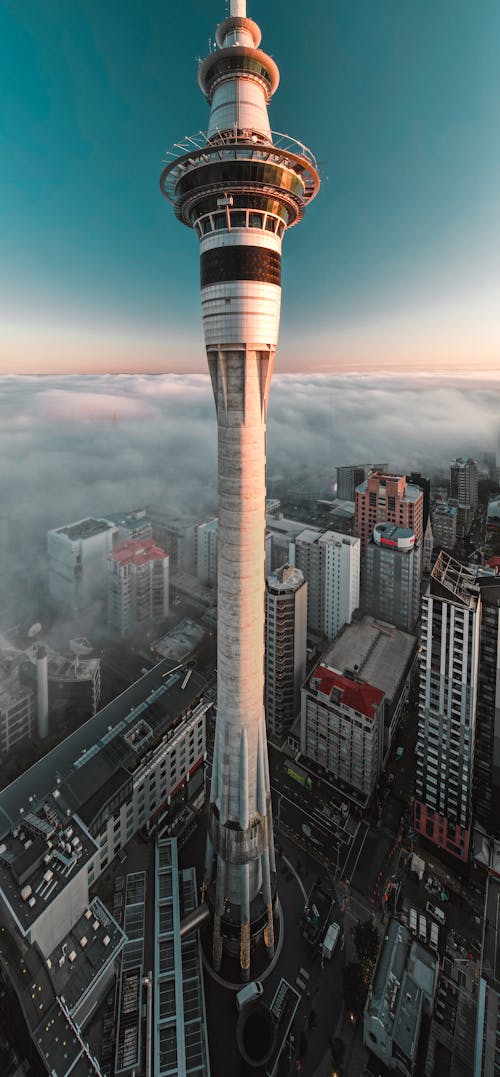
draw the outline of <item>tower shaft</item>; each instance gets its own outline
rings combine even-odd
[[[243,979],[249,976],[252,944],[263,936],[269,957],[274,951],[273,902],[277,893],[264,704],[265,488],[265,450],[267,402],[278,334],[281,293],[281,249],[284,230],[302,218],[305,206],[320,186],[313,156],[305,147],[286,136],[272,136],[266,106],[280,79],[275,62],[260,49],[260,28],[246,16],[246,0],[230,0],[230,16],[216,28],[217,49],[200,64],[199,83],[211,107],[208,131],[189,139],[174,152],[161,177],[162,193],[174,203],[178,217],[197,232],[200,242],[201,296],[205,342],[216,407],[218,430],[218,697],[205,872],[206,897],[213,910],[213,958],[216,969],[220,966],[223,948],[239,957]]]

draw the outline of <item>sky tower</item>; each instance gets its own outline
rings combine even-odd
[[[216,29],[216,47],[199,66],[198,82],[211,108],[208,130],[183,140],[168,155],[160,183],[163,195],[172,202],[179,220],[197,231],[200,242],[202,316],[208,362],[217,411],[219,520],[218,539],[218,701],[205,873],[206,897],[213,911],[213,962],[219,969],[223,950],[239,956],[242,979],[249,978],[251,947],[263,936],[269,957],[274,951],[274,910],[276,899],[276,877],[263,693],[264,671],[264,624],[265,442],[267,402],[278,335],[281,292],[281,248],[284,231],[302,219],[306,205],[318,192],[319,180],[315,158],[299,141],[271,131],[266,107],[279,82],[279,72],[274,60],[259,49],[261,31],[246,14],[246,0],[230,0],[228,17]]]

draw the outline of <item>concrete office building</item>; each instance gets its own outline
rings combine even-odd
[[[481,597],[481,620],[479,654],[473,796],[474,821],[480,823],[491,837],[500,840],[500,576],[478,576],[476,581]]]
[[[431,571],[433,563],[433,555],[435,542],[432,527],[430,514],[429,514],[425,530],[423,544],[423,571],[429,573]]]
[[[215,588],[217,584],[217,555],[218,533],[218,519],[214,518],[198,526],[197,533],[197,574],[198,578],[202,583]]]
[[[153,537],[158,546],[169,556],[169,567],[170,577],[179,573],[195,574],[197,566],[197,523],[192,519],[178,518],[150,507],[149,516],[151,521]]]
[[[287,228],[299,222],[320,184],[314,157],[300,142],[271,132],[266,107],[280,79],[276,63],[259,48],[261,30],[246,14],[246,0],[230,0],[229,15],[216,29],[217,48],[199,66],[199,84],[211,107],[208,129],[176,145],[161,176],[161,192],[173,203],[179,220],[195,230],[200,242],[202,311],[207,356],[216,405],[218,432],[219,545],[218,556],[218,703],[205,879],[208,901],[214,911],[213,956],[215,967],[220,967],[223,945],[239,957],[242,977],[250,976],[251,939],[264,938],[269,957],[274,951],[274,903],[276,884],[263,696],[264,654],[265,431],[267,403],[279,326],[282,237]]]
[[[409,483],[404,475],[397,475],[376,471],[357,487],[355,494],[355,531],[360,538],[363,552],[370,540],[376,523],[386,522],[410,529],[414,532],[416,540],[422,544],[424,532],[423,515],[424,495],[419,486]]]
[[[430,512],[430,498],[431,484],[430,479],[417,472],[411,472],[407,477],[407,481],[411,484],[420,487],[423,493],[423,527],[425,532],[429,518]]]
[[[478,507],[478,468],[476,462],[470,458],[458,458],[451,462],[450,469],[450,498],[455,499],[459,505],[467,506],[474,510]]]
[[[416,793],[414,808],[414,827],[418,833],[464,862],[468,861],[472,814],[472,789],[477,700],[481,601],[475,571],[458,563],[442,551],[435,564],[427,591],[422,600],[418,737],[416,750],[417,756]]]
[[[308,585],[308,630],[334,639],[345,623],[350,623],[355,610],[359,607],[360,589],[360,543],[357,537],[331,531],[320,533],[308,528],[297,536],[294,543],[293,562],[303,573]]]
[[[97,601],[106,601],[106,564],[108,556],[113,550],[114,538],[118,530],[116,526],[104,519],[85,518],[72,524],[47,532],[47,547],[49,574],[49,589],[52,597],[61,610],[74,613],[81,612]]]
[[[347,787],[361,803],[366,804],[374,790],[382,770],[384,755],[384,692],[352,675],[343,675],[337,670],[321,662],[302,688],[300,752],[325,769],[333,781]]]
[[[306,672],[307,640],[307,584],[301,571],[286,563],[266,578],[266,588],[265,708],[268,736],[280,742],[288,731],[300,709],[300,687]]]
[[[295,541],[298,535],[305,530],[311,531],[318,535],[322,532],[319,527],[311,526],[303,522],[286,518],[281,513],[276,516],[268,514],[266,518],[268,532],[271,537],[272,542],[270,571],[274,571],[286,562],[294,563],[295,553]]]
[[[337,497],[345,500],[354,502],[356,488],[367,478],[370,468],[368,464],[355,464],[337,467]]]
[[[421,547],[410,529],[398,527],[392,524],[380,523],[375,526],[372,538],[366,548],[363,569],[363,605],[366,611],[376,618],[390,623],[409,632],[413,630],[420,612]]]
[[[446,502],[437,502],[434,506],[431,513],[434,542],[436,546],[446,550],[451,550],[455,547],[458,535],[457,526],[457,507]]]
[[[107,518],[117,529],[117,534],[115,542],[120,545],[129,541],[135,542],[140,541],[145,541],[153,537],[152,530],[152,523],[145,508],[140,508],[133,510],[109,514]]]
[[[142,623],[152,620],[163,620],[169,616],[169,556],[151,539],[136,541],[129,541],[114,551],[107,559],[107,580],[108,622],[123,635],[131,632]]]

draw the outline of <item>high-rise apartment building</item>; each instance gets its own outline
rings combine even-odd
[[[457,506],[448,504],[450,502],[437,502],[434,506],[432,512],[432,527],[435,545],[446,550],[453,550],[456,544],[458,535],[457,528]]]
[[[308,585],[308,629],[333,640],[345,623],[350,623],[353,613],[359,606],[360,584],[360,543],[357,537],[331,531],[320,533],[307,528],[296,537],[294,544],[294,563],[303,573]]]
[[[306,672],[307,640],[307,584],[302,573],[298,568],[285,564],[266,577],[266,646],[265,707],[268,735],[281,741],[293,722],[300,708],[300,687]]]
[[[417,472],[411,472],[407,477],[407,479],[410,484],[418,486],[422,491],[424,496],[423,505],[423,526],[425,531],[429,517],[430,511],[430,492],[431,486],[430,479]]]
[[[363,586],[363,606],[371,615],[407,631],[411,632],[418,618],[420,609],[421,547],[410,529],[397,526],[393,524],[381,523],[374,526],[372,538],[366,548],[362,574]]]
[[[481,607],[481,598],[474,570],[463,566],[442,551],[433,569],[428,589],[422,601],[419,707],[416,790],[414,813],[414,829],[432,842],[465,862],[468,858],[472,818],[472,786],[476,725]]]
[[[170,577],[180,573],[195,574],[197,566],[197,523],[191,519],[178,518],[151,508],[148,513],[151,520],[153,538],[157,544],[169,557],[169,563]]]
[[[107,569],[108,621],[124,636],[144,621],[166,619],[169,611],[169,557],[152,539],[128,542],[113,552],[107,561]]]
[[[392,523],[412,530],[417,541],[422,543],[424,534],[423,515],[424,494],[420,487],[407,482],[406,476],[389,474],[378,471],[368,477],[355,491],[355,530],[361,541],[363,551],[370,540],[376,523],[383,522]]]
[[[500,576],[477,575],[477,584],[481,598],[481,618],[475,746],[473,807],[475,821],[480,822],[490,836],[500,840]]]
[[[201,582],[211,587],[216,587],[217,583],[217,556],[218,534],[218,518],[213,518],[205,523],[198,526],[197,533],[197,576]]]
[[[362,483],[366,478],[370,469],[368,464],[354,464],[337,467],[337,498],[349,501],[354,501],[356,487]]]
[[[206,351],[216,406],[218,437],[219,542],[218,551],[217,713],[205,875],[206,900],[213,913],[213,961],[220,968],[223,948],[239,958],[242,978],[250,976],[251,946],[263,937],[268,956],[274,954],[274,920],[276,877],[264,707],[264,612],[265,440],[267,403],[278,333],[281,292],[281,250],[284,231],[302,219],[306,207],[320,187],[315,157],[300,143],[271,131],[266,107],[280,79],[276,63],[260,49],[261,29],[247,16],[245,0],[229,0],[229,13],[216,30],[217,47],[199,66],[198,81],[211,108],[208,129],[178,143],[168,155],[160,183],[162,193],[174,206],[178,218],[195,232],[200,242],[201,296]]]
[[[423,544],[423,571],[429,574],[432,568],[434,547],[435,543],[430,514],[429,514],[425,528]]]
[[[47,545],[50,594],[60,608],[69,612],[79,612],[87,608],[95,601],[106,601],[106,567],[107,559],[113,548],[117,527],[106,519],[86,518],[71,524],[49,531],[47,535]]]
[[[457,500],[459,505],[469,506],[471,509],[476,510],[478,503],[478,468],[476,462],[470,458],[458,458],[451,462],[450,469],[450,497]]]

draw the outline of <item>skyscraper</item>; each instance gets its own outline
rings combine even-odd
[[[470,458],[458,458],[451,462],[450,469],[450,497],[457,500],[458,504],[468,506],[474,510],[478,507],[478,468],[476,462]]]
[[[373,536],[366,549],[363,570],[363,606],[372,616],[390,623],[404,630],[411,632],[415,626],[420,610],[421,544],[415,541],[415,537],[411,529],[398,527],[392,524],[381,523],[374,526]]]
[[[307,635],[307,584],[302,573],[298,568],[285,564],[266,577],[266,658],[265,703],[267,727],[269,735],[281,740],[292,724],[300,708],[300,687],[306,673]]]
[[[351,622],[352,616],[359,605],[360,581],[360,542],[357,537],[331,531],[319,533],[307,528],[296,537],[294,545],[295,564],[302,570],[308,585],[308,629],[334,639],[344,625]]]
[[[185,140],[170,153],[161,178],[161,193],[174,204],[178,219],[195,230],[200,240],[202,314],[208,362],[217,411],[219,512],[218,569],[218,701],[205,876],[206,897],[213,911],[213,961],[220,968],[223,947],[239,957],[242,978],[249,978],[251,945],[263,936],[269,956],[274,952],[274,915],[276,879],[263,695],[264,641],[265,430],[267,403],[278,333],[281,286],[281,247],[284,230],[299,222],[320,184],[315,159],[300,142],[271,132],[266,107],[279,82],[277,64],[259,48],[261,33],[256,23],[247,17],[245,0],[230,0],[228,17],[216,29],[217,48],[199,65],[199,84],[211,108],[208,130]]]
[[[422,604],[421,652],[416,790],[414,809],[414,825],[417,832],[464,862],[468,860],[472,820],[471,810],[478,675],[481,600],[474,570],[457,562],[442,551],[433,569],[428,590]]]
[[[478,575],[477,582],[481,597],[482,610],[480,640],[477,705],[473,803],[475,819],[484,826],[488,834],[500,840],[500,576]]]
[[[407,482],[406,476],[376,471],[355,490],[355,532],[360,538],[363,551],[370,540],[375,524],[379,522],[387,522],[413,529],[416,540],[422,543],[424,534],[423,519],[424,494],[420,487]]]

